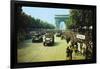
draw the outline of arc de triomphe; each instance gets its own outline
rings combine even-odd
[[[68,18],[69,18],[69,15],[55,15],[55,21],[56,27],[59,31],[60,27],[60,23],[62,22],[66,23]]]

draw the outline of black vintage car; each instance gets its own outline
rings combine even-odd
[[[50,46],[54,44],[54,34],[52,33],[47,33],[44,35],[43,44],[44,46],[49,45],[50,45]]]
[[[43,40],[42,34],[38,33],[35,33],[32,37],[32,42],[42,42]]]

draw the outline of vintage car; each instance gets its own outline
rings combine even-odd
[[[43,40],[43,38],[41,34],[39,33],[35,33],[32,37],[32,42],[42,42]]]
[[[53,45],[54,43],[54,34],[52,33],[47,33],[44,35],[43,42],[44,47],[45,46],[49,45]]]
[[[60,37],[62,34],[62,32],[57,32],[56,35],[56,37]]]

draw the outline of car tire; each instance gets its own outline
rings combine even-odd
[[[32,40],[32,44],[34,41],[35,40]]]
[[[40,42],[43,42],[43,38],[42,39],[41,37]]]
[[[46,46],[45,42],[44,41],[43,45]]]

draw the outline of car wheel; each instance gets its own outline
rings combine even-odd
[[[46,43],[44,41],[43,45],[46,46]]]
[[[42,42],[43,41],[42,37],[40,41]]]
[[[32,44],[34,41],[35,40],[32,40]]]

